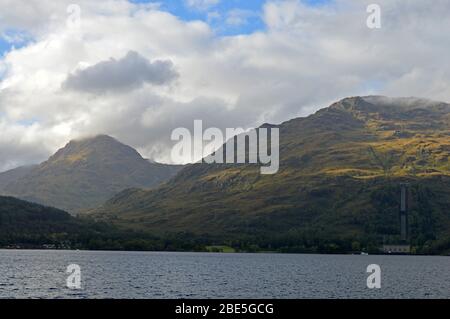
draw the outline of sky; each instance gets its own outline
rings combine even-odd
[[[450,46],[450,0],[435,0],[432,7],[424,0],[245,0],[170,0],[166,1],[90,0],[0,0],[0,171],[43,161],[70,140],[100,134],[108,134],[137,149],[144,157],[170,164],[171,131],[179,127],[192,128],[194,120],[202,119],[205,127],[232,128],[238,127],[251,128],[266,123],[280,123],[295,117],[308,115],[344,97],[360,95],[414,96],[450,102],[450,63],[448,57]],[[374,2],[381,8],[381,28],[372,29],[367,26],[367,6]]]
[[[234,0],[217,1],[213,0],[170,0],[161,2],[160,9],[167,11],[185,21],[200,20],[209,24],[214,30],[217,35],[228,35],[249,34],[258,30],[264,30],[265,26],[261,16],[263,7],[265,1],[261,0],[244,1]],[[142,0],[138,1],[131,1],[135,3],[157,3],[157,1],[149,1]]]

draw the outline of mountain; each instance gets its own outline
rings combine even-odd
[[[249,164],[232,165],[199,163],[187,166],[167,183],[153,190],[130,189],[118,194],[99,208],[90,212],[88,216],[126,227],[160,233],[188,232],[200,236],[212,238],[217,242],[241,245],[252,243],[266,249],[281,249],[285,246],[295,247],[296,251],[322,251],[331,252],[347,250],[357,247],[373,248],[380,244],[399,241],[399,223],[398,212],[401,183],[409,183],[410,219],[411,244],[425,253],[444,246],[450,249],[450,162],[450,104],[414,98],[390,98],[378,96],[346,98],[305,118],[297,118],[278,125],[280,132],[280,171],[273,175],[260,175],[259,165]]]
[[[0,189],[3,194],[46,205],[60,208],[73,214],[96,207],[118,192],[131,187],[147,188],[155,186],[171,177],[178,172],[181,167],[155,163],[146,160],[134,149],[117,141],[113,138],[105,135],[101,135],[94,137],[70,142],[63,148],[59,150],[46,161],[39,165],[29,168],[22,168],[0,174],[0,185],[5,185]]]
[[[7,185],[12,182],[23,177],[33,170],[37,165],[32,165],[28,166],[24,166],[20,167],[1,173],[0,174],[0,192],[3,192]]]

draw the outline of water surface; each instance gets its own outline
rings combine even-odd
[[[450,298],[450,257],[410,256],[311,255],[261,254],[170,253],[166,252],[108,252],[86,251],[26,250],[0,250],[0,298]],[[81,278],[82,286],[80,290],[72,290],[66,287],[66,269],[69,264],[78,264],[81,268]],[[378,264],[381,268],[381,289],[367,289],[366,282],[368,275],[365,270],[369,264]]]

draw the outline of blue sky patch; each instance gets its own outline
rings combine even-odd
[[[14,48],[18,49],[26,45],[32,40],[30,36],[26,35],[26,33],[20,31],[14,30],[4,30],[0,35],[0,58],[7,52],[11,51],[13,47]]]
[[[200,20],[207,22],[213,28],[217,35],[221,36],[245,34],[250,34],[257,31],[265,31],[265,25],[262,16],[264,4],[270,1],[265,0],[220,0],[217,5],[212,5],[207,8],[199,9],[187,6],[187,0],[167,0],[163,2],[156,0],[129,0],[134,3],[161,3],[160,9],[169,12],[174,15],[185,21]],[[326,4],[333,0],[303,0],[303,3],[313,6],[318,6]]]

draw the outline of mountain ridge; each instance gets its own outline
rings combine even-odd
[[[261,176],[257,166],[248,164],[235,165],[201,164],[188,165],[166,184],[152,190],[128,190],[117,195],[89,214],[94,219],[110,221],[118,225],[156,232],[190,232],[200,235],[214,236],[220,240],[235,240],[245,238],[263,243],[262,238],[269,238],[290,234],[298,240],[329,239],[336,243],[343,238],[372,244],[395,240],[398,228],[398,185],[407,181],[411,184],[412,216],[412,241],[420,248],[428,241],[443,240],[450,231],[450,216],[445,209],[450,199],[449,181],[450,173],[449,157],[450,151],[450,104],[409,98],[361,97],[350,97],[337,102],[307,117],[293,119],[280,124],[280,171],[272,176]],[[443,199],[436,199],[437,193]]]

